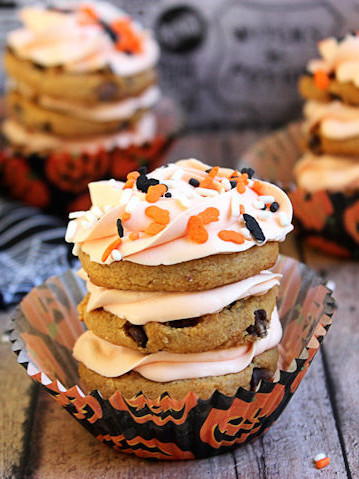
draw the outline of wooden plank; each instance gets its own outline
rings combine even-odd
[[[0,419],[0,477],[3,479],[14,478],[24,478],[23,471],[24,464],[28,450],[29,438],[32,422],[32,409],[36,400],[36,387],[28,377],[24,369],[17,364],[16,358],[15,354],[11,351],[11,347],[6,335],[4,333],[7,323],[7,315],[3,314],[0,317],[0,382],[1,386],[0,405],[1,412]]]
[[[306,248],[304,253],[306,262],[314,268],[324,273],[325,277],[335,283],[334,297],[337,299],[338,309],[335,315],[335,322],[324,344],[325,371],[327,381],[332,393],[332,406],[341,435],[343,452],[346,456],[348,462],[347,466],[354,478],[359,470],[359,443],[358,439],[359,423],[359,375],[358,362],[359,348],[358,293],[359,264],[339,260],[314,252],[311,248]]]

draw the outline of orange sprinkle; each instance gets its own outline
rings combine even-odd
[[[127,221],[131,218],[131,214],[126,212],[125,211],[122,215],[121,220],[123,221]]]
[[[212,167],[209,173],[208,174],[209,177],[213,178],[217,176],[219,171],[219,167],[217,165],[216,167]]]
[[[252,187],[251,187],[253,191],[254,191],[259,195],[261,195],[263,192],[263,184],[259,181],[255,180],[253,183]]]
[[[131,232],[129,235],[129,239],[133,241],[138,239],[139,237],[139,233],[137,232]]]
[[[315,462],[315,466],[317,469],[321,469],[329,465],[330,463],[330,459],[329,457],[325,457],[325,458]]]
[[[234,170],[230,177],[231,178],[236,178],[240,176],[241,174],[238,170]]]
[[[107,247],[103,253],[101,258],[102,262],[105,262],[113,250],[117,248],[121,243],[122,242],[121,238],[118,238],[107,246]]]
[[[133,171],[127,174],[127,180],[136,180],[140,175],[141,174],[137,171]]]
[[[187,234],[189,238],[190,239],[195,242],[201,244],[205,243],[208,239],[208,233],[204,227],[203,220],[198,216],[191,216],[188,221],[187,226]]]
[[[244,243],[245,239],[243,235],[241,233],[230,230],[223,230],[218,233],[219,238],[223,240],[223,241],[232,242],[237,244],[241,244]]]
[[[80,11],[84,13],[90,17],[92,19],[97,21],[98,20],[98,16],[95,10],[90,6],[89,6],[84,5],[79,7]]]
[[[219,189],[215,182],[213,180],[209,175],[200,182],[200,187],[210,189],[217,190]]]
[[[135,183],[135,180],[134,179],[130,179],[128,180],[127,180],[123,188],[124,189],[128,189],[133,187]]]
[[[151,203],[155,203],[159,200],[161,196],[165,194],[167,190],[167,187],[163,184],[158,184],[149,187],[147,192],[146,195],[146,201]]]
[[[240,207],[240,214],[244,215],[243,214],[245,213],[245,209],[244,205],[241,204]]]
[[[146,208],[145,213],[148,217],[152,219],[157,223],[161,225],[166,225],[169,223],[170,219],[170,214],[168,210],[160,208],[156,206],[150,206]]]
[[[321,90],[325,90],[329,87],[330,81],[328,75],[325,71],[319,70],[317,70],[314,74],[314,82],[316,87]]]
[[[219,214],[219,210],[217,208],[213,207],[209,207],[196,216],[200,217],[204,225],[206,225],[212,222],[218,221]]]
[[[142,37],[136,32],[130,19],[128,18],[120,18],[111,24],[112,29],[118,34],[118,40],[116,43],[116,49],[122,51],[128,51],[134,53],[141,53],[143,49],[142,41]]]
[[[166,226],[166,225],[161,224],[154,222],[153,222],[143,231],[148,235],[153,236],[157,234],[163,230]]]
[[[242,181],[238,181],[237,183],[237,187],[236,188],[238,192],[242,194],[245,193],[246,189],[245,185]]]

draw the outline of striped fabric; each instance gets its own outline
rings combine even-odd
[[[44,214],[35,208],[30,207],[0,199],[0,310],[15,304],[34,286],[39,284],[50,276],[59,274],[70,267],[73,262],[71,252],[68,246],[64,241],[65,229],[64,222],[57,218]]]

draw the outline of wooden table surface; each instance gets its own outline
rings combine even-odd
[[[25,478],[58,479],[117,478],[176,479],[185,478],[262,479],[359,478],[359,470],[359,313],[358,264],[336,260],[302,248],[291,235],[283,246],[282,253],[301,259],[322,273],[336,285],[335,294],[339,307],[334,317],[334,323],[310,369],[287,408],[268,432],[251,444],[229,453],[206,460],[183,462],[152,462],[117,453],[98,442],[49,397],[30,381],[22,367],[17,365],[6,336],[6,315],[0,315],[0,478]],[[210,164],[236,165],[240,154],[261,135],[250,131],[241,133],[203,133],[185,136],[176,143],[169,154],[171,160],[187,157],[196,157]],[[313,466],[312,459],[320,451],[331,457],[331,465],[319,472]]]

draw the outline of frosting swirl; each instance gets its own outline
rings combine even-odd
[[[83,333],[76,341],[73,352],[74,357],[88,368],[105,377],[118,377],[131,371],[135,371],[147,379],[158,382],[165,382],[185,379],[224,375],[243,371],[251,362],[254,357],[278,345],[282,336],[282,329],[276,308],[273,312],[268,333],[266,337],[248,345],[244,345],[224,350],[218,350],[199,353],[191,353],[185,354],[162,352],[150,354],[144,354],[126,347],[114,345],[96,336],[90,331]]]
[[[73,242],[95,262],[108,264],[121,259],[145,265],[174,264],[221,253],[240,252],[267,241],[283,241],[292,228],[292,206],[286,194],[277,187],[269,183],[245,178],[241,173],[218,167],[212,168],[194,159],[188,159],[157,169],[146,177],[146,181],[156,182],[163,186],[163,193],[167,188],[170,198],[163,195],[153,204],[148,195],[137,188],[135,180],[129,179],[126,184],[114,180],[90,183],[89,187],[93,206],[89,211],[71,214],[74,219],[69,223],[66,237],[67,241]],[[103,255],[114,242],[118,243],[116,247],[116,254]],[[123,237],[119,239],[118,220],[122,221]],[[194,238],[191,233],[197,228],[202,236],[200,239]]]
[[[20,11],[20,17],[24,26],[9,33],[7,40],[8,45],[19,57],[47,67],[60,65],[67,71],[76,73],[93,71],[108,66],[115,74],[123,76],[130,76],[151,68],[157,63],[159,56],[159,49],[149,32],[144,30],[136,23],[132,22],[124,12],[111,5],[104,2],[82,2],[66,4],[66,9],[49,9],[39,6],[25,8]],[[115,43],[113,37],[118,29],[118,39]],[[109,28],[113,30],[112,36],[109,33]],[[122,47],[120,41],[126,39]]]
[[[294,172],[297,180],[297,184],[302,188],[312,193],[321,190],[328,190],[334,192],[353,190],[359,189],[359,159],[355,158],[325,155],[317,156],[310,152],[306,152],[303,156],[296,164]]]
[[[92,311],[98,308],[102,308],[107,311],[136,325],[142,325],[152,322],[164,322],[190,318],[218,312],[233,302],[250,296],[264,294],[279,283],[281,275],[265,271],[244,280],[209,290],[192,293],[140,292],[109,289],[97,286],[87,279],[87,289],[89,293],[89,298],[86,311]]]

